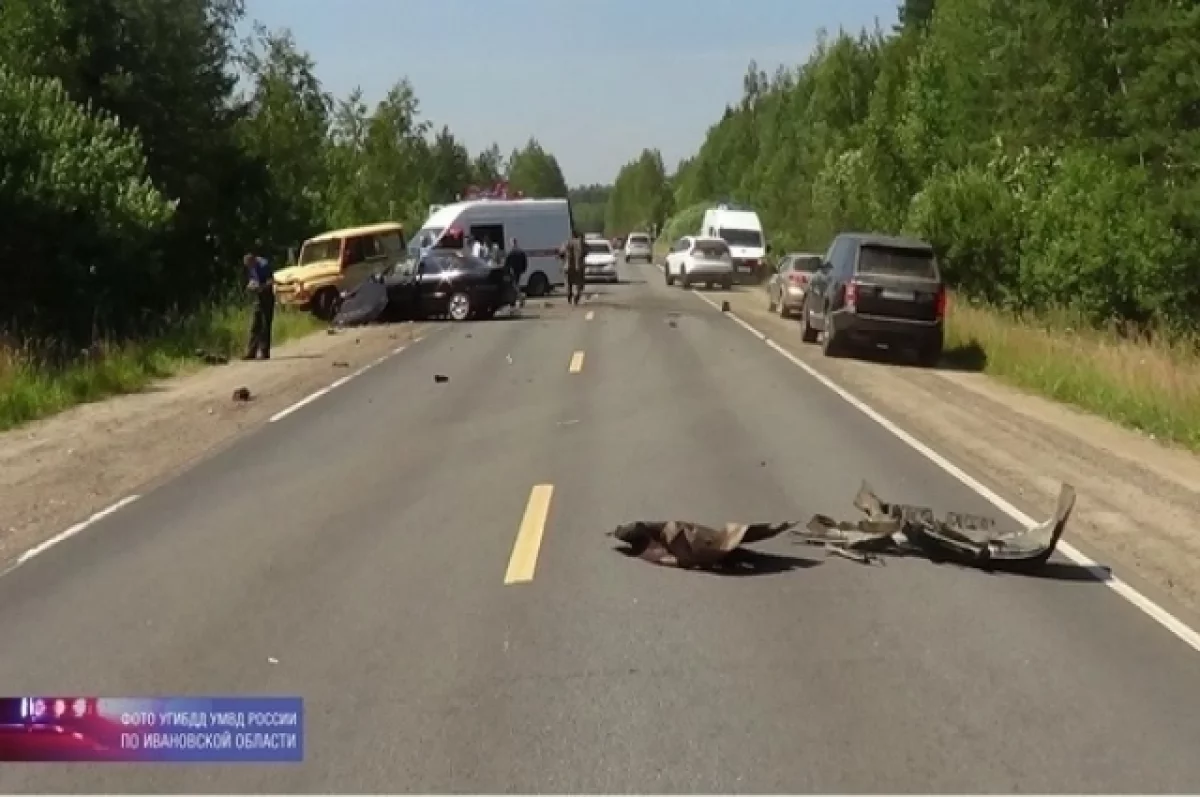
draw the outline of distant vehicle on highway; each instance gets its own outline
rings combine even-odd
[[[762,271],[769,250],[761,222],[755,210],[724,204],[706,210],[703,219],[700,234],[704,236],[722,238],[730,248],[738,280],[742,282],[753,282]]]
[[[274,276],[277,298],[280,304],[310,311],[319,318],[328,322],[336,314],[340,296],[404,257],[406,244],[402,225],[393,221],[364,226],[330,231],[306,240],[302,245],[297,264],[277,271]]]
[[[409,247],[410,260],[417,261],[422,252],[447,247],[453,239],[445,234],[452,230],[463,232],[463,237],[490,245],[494,242],[506,251],[514,236],[528,257],[529,265],[522,279],[522,285],[529,297],[548,295],[555,287],[565,285],[565,273],[557,251],[571,235],[571,217],[568,199],[478,199],[449,204],[434,212],[413,237]]]
[[[666,285],[673,285],[678,281],[682,287],[688,288],[697,283],[704,283],[710,288],[720,284],[725,290],[731,289],[734,279],[733,262],[729,247],[722,239],[713,237],[686,236],[676,241],[667,255],[664,270]]]
[[[601,238],[585,240],[585,281],[601,281],[618,282],[619,278],[616,261],[616,255],[610,242]]]
[[[645,232],[632,232],[627,236],[624,249],[624,255],[626,262],[633,262],[637,260],[647,263],[653,262],[653,251],[651,237]]]
[[[814,272],[819,268],[822,261],[822,255],[795,251],[784,256],[767,284],[768,304],[768,311],[773,312],[777,311],[781,317],[789,317],[794,313],[800,311],[803,306],[809,283]]]
[[[890,347],[912,347],[919,363],[928,366],[937,365],[943,350],[947,294],[936,256],[930,244],[920,240],[862,233],[843,233],[835,238],[811,280],[802,314],[802,335],[805,342],[821,342],[826,356],[842,356],[855,345],[884,343]]]
[[[344,295],[337,322],[346,325],[369,323],[377,319],[394,320],[435,317],[446,317],[454,321],[491,318],[500,308],[512,304],[517,297],[510,270],[482,259],[454,250],[435,250],[423,255],[419,261],[403,261]]]

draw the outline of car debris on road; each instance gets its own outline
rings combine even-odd
[[[827,547],[867,563],[875,561],[879,555],[923,555],[935,561],[947,561],[987,569],[1028,569],[1044,565],[1054,553],[1074,507],[1076,496],[1073,486],[1062,483],[1055,514],[1045,522],[1014,530],[996,532],[993,518],[951,512],[939,520],[930,508],[882,501],[864,481],[853,503],[866,516],[854,522],[840,522],[823,515],[815,515],[804,530],[797,532],[805,543]]]
[[[739,546],[763,541],[795,528],[797,523],[726,524],[722,530],[687,521],[636,521],[618,527],[607,534],[628,545],[630,554],[659,565],[677,567],[685,569],[720,567]]]
[[[236,402],[248,402],[252,400],[253,396],[250,390],[246,387],[242,386],[235,389],[232,393],[232,400]]]
[[[714,568],[723,565],[740,546],[770,539],[787,531],[804,544],[824,547],[832,553],[866,563],[877,561],[880,555],[921,555],[934,561],[947,561],[984,569],[1033,569],[1045,564],[1054,552],[1074,507],[1076,490],[1069,484],[1062,485],[1055,514],[1048,521],[1016,530],[996,532],[993,518],[953,512],[938,520],[930,508],[882,501],[864,481],[853,503],[866,517],[853,522],[839,521],[818,513],[802,529],[799,522],[743,524],[727,523],[723,530],[688,521],[637,521],[619,526],[607,534],[627,544],[629,554],[657,564],[688,569]]]

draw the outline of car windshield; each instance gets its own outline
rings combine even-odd
[[[762,233],[757,230],[733,228],[721,228],[718,236],[731,246],[760,248],[763,244],[763,240]]]
[[[937,273],[935,257],[932,251],[919,249],[875,246],[865,246],[861,249],[857,269],[859,273],[913,278],[936,279]]]
[[[611,254],[612,251],[610,246],[607,242],[599,241],[585,241],[585,250],[586,254]]]
[[[628,239],[628,244],[643,245],[649,245],[649,237],[641,235],[631,235]]]
[[[336,238],[318,241],[310,241],[303,246],[299,259],[298,265],[306,265],[323,261],[338,260],[341,250],[341,239]]]
[[[798,255],[793,257],[792,266],[793,270],[804,272],[814,272],[819,269],[822,261],[821,257],[817,255]]]
[[[425,228],[416,233],[409,242],[407,250],[410,257],[415,260],[419,257],[421,248],[431,245],[436,242],[444,231],[444,228],[436,227]]]
[[[699,257],[715,259],[719,259],[729,254],[729,250],[727,245],[721,242],[715,241],[703,241],[696,243],[693,250],[693,254]]]

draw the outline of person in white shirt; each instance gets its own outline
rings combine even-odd
[[[487,249],[485,244],[479,239],[475,239],[472,248],[472,255],[477,258],[485,258],[487,254]]]

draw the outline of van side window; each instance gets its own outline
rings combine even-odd
[[[345,265],[350,266],[363,262],[366,258],[363,238],[348,238],[345,243]]]

